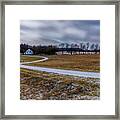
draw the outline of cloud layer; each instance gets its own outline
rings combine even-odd
[[[99,43],[100,41],[100,21],[98,20],[21,20],[20,25],[20,37],[21,43],[23,43],[31,45],[48,45],[52,44],[53,45],[57,45],[61,43],[68,43],[70,44],[75,43],[79,44],[81,42]]]

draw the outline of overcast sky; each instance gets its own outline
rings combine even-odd
[[[82,42],[99,43],[100,41],[100,21],[98,20],[21,20],[20,23],[20,37],[21,43],[29,44],[30,45],[50,45],[50,44],[54,45],[58,45],[61,43],[68,43],[70,44],[75,43],[80,44],[78,43]]]

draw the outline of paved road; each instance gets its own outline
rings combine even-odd
[[[44,67],[32,66],[24,65],[26,64],[38,62],[48,60],[48,58],[46,57],[40,56],[41,59],[41,57],[44,59],[30,62],[27,62],[21,63],[20,67],[23,68],[29,69],[32,70],[42,71],[50,73],[55,73],[65,75],[70,75],[82,77],[98,78],[100,78],[100,73],[92,72],[84,72],[72,70],[64,70],[60,69],[48,68]]]

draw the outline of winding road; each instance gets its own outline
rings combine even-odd
[[[34,57],[44,58],[39,60],[31,61],[31,62],[22,62],[22,63],[20,63],[22,65],[22,64],[30,64],[30,63],[42,62],[42,61],[45,61],[49,59],[47,57],[44,57],[44,56],[34,56]],[[31,56],[29,56],[30,58]],[[33,56],[32,57],[33,57]]]
[[[100,78],[100,73],[94,72],[86,72],[71,70],[65,70],[52,68],[42,67],[35,66],[31,66],[25,65],[31,63],[42,62],[48,60],[48,58],[43,56],[39,56],[40,58],[44,58],[39,60],[28,62],[24,62],[20,63],[20,67],[23,68],[25,68],[31,70],[44,71],[42,72],[55,73],[65,75],[69,75],[83,77],[98,78]]]

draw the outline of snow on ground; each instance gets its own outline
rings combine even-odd
[[[48,60],[48,58],[43,56],[38,56],[41,58],[42,58],[44,59],[29,62],[24,62],[19,65],[21,66],[19,67],[28,69],[33,70],[42,71],[50,73],[55,73],[65,75],[69,75],[83,77],[98,78],[100,78],[100,73],[92,72],[84,72],[72,70],[66,70],[51,68],[43,67],[31,66],[24,65],[26,64],[39,62]]]
[[[70,75],[82,77],[98,78],[100,78],[100,77],[99,73],[91,72],[84,72],[71,70],[67,70],[57,69],[52,68],[40,67],[34,66],[20,65],[21,68],[24,68],[32,70],[42,71],[50,73],[55,73],[65,75]]]

